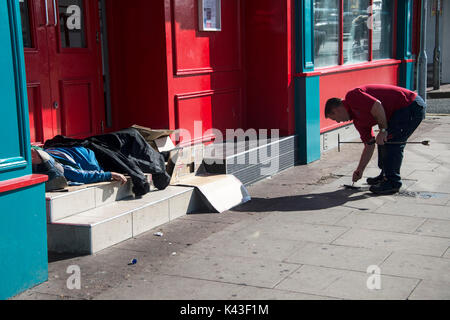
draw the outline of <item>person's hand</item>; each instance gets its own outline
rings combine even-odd
[[[380,131],[376,138],[376,143],[379,145],[384,145],[387,140],[388,132],[386,131]]]
[[[111,172],[112,180],[114,181],[118,181],[123,185],[127,182],[127,178],[123,175],[119,173],[113,172]]]
[[[355,170],[353,174],[352,181],[354,183],[358,181],[362,178],[363,174],[364,173],[360,170],[359,169]]]

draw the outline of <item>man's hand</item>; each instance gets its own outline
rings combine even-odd
[[[386,131],[380,131],[376,138],[376,143],[379,145],[384,145],[387,140],[388,132]]]
[[[123,175],[115,172],[111,172],[112,180],[114,181],[118,181],[123,185],[127,182],[127,178]]]
[[[360,170],[358,169],[354,171],[353,175],[352,182],[354,182],[354,183],[358,181],[362,178],[363,174],[364,173]]]

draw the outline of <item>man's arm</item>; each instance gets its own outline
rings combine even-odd
[[[64,176],[70,181],[84,183],[88,183],[86,184],[100,182],[109,181],[113,180],[118,181],[122,184],[125,184],[128,180],[121,174],[113,172],[93,171],[89,171],[75,168],[68,166],[64,166]]]
[[[364,171],[366,168],[373,155],[375,148],[375,144],[370,145],[366,143],[363,151],[361,157],[359,164],[357,168],[354,172],[352,181],[355,182],[359,181],[362,178]]]
[[[380,101],[376,101],[373,106],[371,110],[371,114],[375,119],[379,127],[380,131],[376,138],[376,143],[379,145],[384,145],[384,144],[387,140],[387,134],[388,136],[387,129],[388,127],[386,115],[385,111]]]

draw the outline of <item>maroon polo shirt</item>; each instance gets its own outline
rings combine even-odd
[[[352,120],[361,137],[361,139],[364,143],[368,143],[374,136],[372,128],[377,123],[371,112],[373,105],[377,100],[381,102],[386,114],[387,121],[389,121],[395,111],[408,106],[413,103],[417,96],[417,93],[400,87],[389,85],[366,85],[355,88],[348,92],[343,102],[345,107],[349,113]]]

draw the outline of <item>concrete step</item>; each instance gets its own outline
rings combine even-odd
[[[118,182],[105,182],[81,186],[69,187],[67,192],[54,192],[46,193],[47,221],[50,223],[96,208],[133,196],[132,189],[132,183],[130,178],[128,178],[128,182],[124,185],[122,185]],[[148,181],[151,182],[151,175],[147,175]],[[155,188],[151,183],[151,190],[155,190]]]
[[[140,199],[129,198],[103,205],[99,207],[93,207],[89,210],[63,218],[48,224],[48,250],[54,252],[65,253],[92,254],[157,227],[189,213],[195,212],[202,205],[199,196],[194,192],[194,188],[188,187],[170,186],[166,189],[161,191],[152,191]]]

